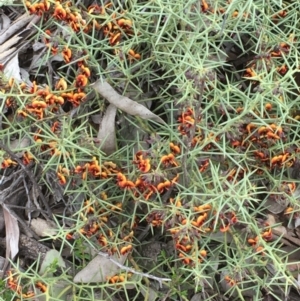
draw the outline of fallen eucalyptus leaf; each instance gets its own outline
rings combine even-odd
[[[18,221],[16,217],[12,215],[11,211],[3,204],[2,207],[3,207],[3,211],[5,223],[6,233],[6,258],[10,258],[12,259],[16,256],[19,251],[19,237],[20,233],[19,228]]]
[[[14,1],[15,0],[1,0],[0,3],[0,7],[5,6],[12,5]]]
[[[11,24],[8,28],[5,29],[0,32],[0,44],[2,44],[6,41],[12,36],[18,32],[26,27],[36,16],[34,15],[30,15],[26,13],[25,13],[22,15],[12,23]]]
[[[127,97],[121,95],[116,91],[113,88],[109,83],[100,79],[91,85],[91,87],[104,97],[108,101],[119,109],[131,115],[140,117],[144,119],[151,119],[159,123],[166,124],[160,117],[153,113],[148,109],[144,106],[134,101]]]
[[[141,292],[145,299],[146,300],[150,301],[154,301],[158,298],[158,294],[153,288],[149,287],[147,287],[147,290],[144,286],[140,286],[140,292]]]
[[[47,268],[55,262],[59,267],[65,268],[66,266],[64,261],[60,254],[57,250],[51,249],[46,254],[40,268],[39,273],[41,275],[45,273]],[[48,276],[51,276],[49,274],[48,272]]]
[[[36,218],[31,220],[31,228],[35,233],[41,237],[52,236],[54,236],[57,232],[57,230],[55,228],[55,223],[50,222],[40,218]]]
[[[107,277],[111,277],[118,273],[122,269],[118,265],[114,264],[108,257],[100,256],[102,255],[97,255],[92,261],[88,263],[88,265],[76,274],[73,281],[76,283],[88,283],[92,282],[96,283],[103,282],[107,281]],[[122,265],[123,265],[128,255],[120,255],[120,258],[117,254],[113,254],[110,258]]]
[[[108,155],[113,154],[116,150],[116,146],[115,125],[115,118],[117,110],[116,106],[112,104],[110,104],[107,109],[101,121],[98,132],[97,139],[100,140],[101,146],[100,144],[100,149]]]
[[[0,29],[3,30],[7,29],[11,23],[11,22],[10,18],[6,15],[5,14],[1,14],[0,17]],[[3,0],[0,1],[0,5],[1,7],[1,3]]]

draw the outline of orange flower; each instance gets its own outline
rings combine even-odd
[[[135,157],[136,159],[132,162],[137,165],[140,171],[145,172],[143,173],[149,172],[149,171],[151,168],[150,159],[144,159],[141,151],[140,151],[136,153]]]
[[[117,20],[117,24],[121,27],[132,27],[132,25],[133,25],[131,20],[122,18],[122,19]]]
[[[102,234],[100,234],[97,238],[98,243],[102,246],[105,247],[103,246],[107,246],[107,238]]]
[[[166,182],[160,183],[157,185],[157,189],[159,193],[162,193],[169,188],[170,188],[170,187],[172,183],[168,180],[164,181]]]
[[[126,178],[126,176],[119,172],[117,175],[117,183],[120,188],[126,189],[130,189],[134,187],[135,187],[135,185],[132,181],[128,181]]]
[[[4,160],[3,160],[1,164],[1,168],[4,169],[10,167],[14,165],[18,165],[16,164],[18,163],[10,159],[6,159]]]
[[[180,253],[179,252],[178,257],[182,259],[183,263],[189,265],[191,262],[191,260],[182,253]]]
[[[257,75],[255,71],[251,68],[247,68],[245,72],[245,75],[243,76],[248,77],[256,77]]]
[[[38,87],[35,80],[34,82],[33,80],[32,85],[32,87],[30,87],[29,92],[29,93],[33,94],[37,92]]]
[[[206,12],[208,10],[209,6],[205,0],[202,0],[202,2],[201,6],[202,12]]]
[[[58,82],[56,83],[55,88],[57,90],[67,90],[67,83],[65,79],[64,78],[60,78]]]
[[[282,75],[286,74],[288,70],[287,66],[285,64],[281,66],[276,68],[277,72],[281,74]]]
[[[57,55],[58,53],[58,47],[57,46],[53,46],[52,48],[51,46],[51,51],[52,55]]]
[[[33,159],[34,161],[34,159],[33,155],[29,152],[25,151],[22,158],[22,161],[24,165],[28,165]]]
[[[49,86],[45,86],[47,87],[45,89],[41,89],[37,90],[37,95],[44,99],[46,99],[46,98],[50,93],[51,95],[50,89],[49,91]]]
[[[120,182],[118,183],[119,187],[125,189],[130,189],[135,187],[135,184],[131,181],[127,181],[129,180],[122,182]]]
[[[66,46],[65,45],[63,52],[62,50],[62,55],[65,62],[68,63],[69,63],[72,57],[72,53],[71,49]]]
[[[60,3],[56,2],[56,6],[53,14],[53,17],[59,20],[64,20],[66,18],[67,14],[66,10],[64,9]]]
[[[59,180],[59,182],[61,185],[65,185],[67,181],[66,182],[66,177],[64,176],[69,175],[69,171],[65,168],[63,168],[60,166],[58,167],[57,176]]]
[[[289,207],[285,209],[284,214],[286,215],[291,214],[294,210],[294,208],[293,207]]]
[[[90,69],[82,64],[80,67],[81,69],[82,74],[86,76],[86,77],[90,77],[91,76],[91,72]]]
[[[129,57],[130,62],[131,61],[135,59],[135,60],[139,60],[141,57],[141,55],[137,53],[134,53],[136,52],[132,49],[130,49],[128,53]]]
[[[227,274],[224,278],[224,279],[231,287],[236,285],[238,283],[232,278],[230,278]]]
[[[120,253],[122,255],[124,255],[132,250],[133,246],[132,248],[132,245],[128,245],[126,246],[121,248]]]
[[[179,146],[178,146],[171,142],[169,145],[170,146],[170,150],[175,154],[180,154],[181,151]]]
[[[269,229],[268,229],[264,232],[263,232],[261,236],[265,241],[269,241],[272,240],[272,235],[273,237],[272,230],[270,227]]]
[[[36,11],[35,13],[39,16],[41,16],[44,12],[48,10],[46,6],[45,7],[45,3],[37,3],[36,6]]]
[[[77,75],[75,84],[76,88],[82,88],[86,86],[88,82],[88,80],[87,76],[83,74],[78,74],[80,75]]]
[[[202,214],[204,215],[199,215],[199,216],[196,221],[193,221],[191,222],[193,226],[199,227],[203,225],[203,224],[207,218],[207,213]]]
[[[121,32],[117,32],[119,33],[112,34],[112,35],[109,40],[110,45],[112,46],[116,45],[120,42],[121,36]]]
[[[203,204],[205,205],[201,205],[197,207],[194,207],[194,210],[197,212],[202,212],[207,211],[212,209],[211,205],[207,204]]]
[[[33,100],[31,104],[32,107],[34,108],[41,109],[45,109],[47,107],[47,103],[43,101],[37,100],[38,99],[34,100]]]
[[[35,287],[41,290],[43,294],[44,293],[47,292],[48,288],[47,285],[39,281],[37,283],[36,281]]]
[[[258,246],[255,251],[257,252],[255,253],[260,253],[261,255],[265,255],[264,251],[263,253],[264,248],[262,246]]]
[[[13,276],[11,271],[9,269],[8,274],[7,284],[8,288],[16,292],[20,295],[22,291],[22,285],[21,287],[18,283],[18,278]]]
[[[87,10],[89,14],[96,14],[94,15],[102,14],[102,11],[104,15],[105,11],[102,10],[104,9],[100,6],[96,4],[92,5],[90,5]]]
[[[274,139],[275,139],[279,140],[281,138],[279,136],[274,133],[273,134],[270,130],[267,134],[267,138]]]
[[[254,238],[250,238],[247,240],[248,242],[251,246],[255,246],[258,242],[259,241],[259,237],[257,236],[253,239]]]
[[[161,162],[166,166],[173,165],[177,167],[178,165],[178,164],[175,159],[175,157],[173,153],[169,153],[171,154],[166,155],[161,158]]]

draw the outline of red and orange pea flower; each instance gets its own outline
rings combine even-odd
[[[140,151],[135,154],[135,160],[132,162],[137,165],[138,168],[141,172],[146,173],[150,171],[151,167],[150,159],[148,158],[146,159],[142,157],[144,156],[142,151]]]
[[[34,156],[30,153],[31,152],[25,151],[22,157],[22,161],[24,165],[27,165],[34,160]]]
[[[194,116],[194,112],[192,108],[187,108],[185,112],[184,112],[178,117],[178,121],[180,124],[178,127],[178,129],[181,133],[182,135],[186,135],[189,128],[193,126],[195,122]]]
[[[33,4],[32,4],[28,1],[26,1],[26,6],[30,13],[31,14],[35,14],[39,16],[40,16],[45,12],[49,10],[50,6],[48,1],[44,1],[44,3],[40,2]]]
[[[209,204],[203,204],[205,205],[201,205],[193,207],[194,209],[194,211],[202,213],[205,212],[210,211],[212,208],[213,207]]]
[[[176,155],[176,154],[180,154],[181,152],[181,151],[180,147],[172,142],[169,143],[171,144],[169,144],[171,152]]]
[[[135,183],[134,183],[131,181],[127,180],[126,176],[120,172],[118,172],[117,177],[117,184],[120,188],[125,189],[130,189],[135,187]]]
[[[259,236],[254,237],[256,238],[250,238],[247,240],[250,245],[252,246],[256,246],[258,244],[259,240]]]
[[[149,200],[152,195],[157,191],[155,186],[147,183],[142,179],[140,177],[136,180],[135,185],[136,190],[135,195],[137,196],[142,193],[145,200]]]
[[[201,6],[202,12],[204,12],[208,11],[209,7],[208,2],[207,4],[206,0],[202,0],[201,2]]]
[[[66,46],[65,46],[62,52],[62,55],[65,62],[68,63],[70,62],[72,57],[72,53],[71,49]]]
[[[114,46],[119,44],[121,40],[121,32],[114,32],[110,33],[110,35],[109,42],[111,46]]]
[[[54,13],[51,15],[58,20],[65,20],[67,16],[67,12],[66,11],[61,4],[57,1],[55,5]]]
[[[84,200],[84,207],[86,207],[85,209],[85,213],[86,215],[95,213],[95,211],[94,207],[93,207],[91,202],[90,200],[86,200],[85,202]]]
[[[292,207],[287,207],[284,212],[285,215],[288,215],[293,213],[294,212],[294,208]]]
[[[48,288],[46,284],[40,281],[38,281],[37,283],[36,281],[35,287],[39,289],[42,293],[46,293],[48,289]]]
[[[259,246],[255,248],[255,252],[263,256],[265,255],[264,248],[265,247]]]
[[[22,293],[22,287],[23,286],[19,285],[18,277],[13,275],[11,270],[10,269],[7,273],[8,277],[6,283],[7,283],[7,287],[11,290],[15,292],[19,295],[23,294]]]
[[[16,164],[18,163],[9,158],[6,159],[4,159],[1,164],[1,168],[4,169],[14,166],[18,165]]]
[[[130,19],[120,18],[122,19],[118,19],[117,22],[118,26],[120,26],[122,28],[129,28],[133,26],[133,24],[131,20]]]
[[[162,193],[169,189],[171,187],[172,183],[170,180],[166,180],[166,181],[159,183],[156,188],[158,189],[156,190],[160,193]]]
[[[35,293],[32,291],[26,291],[28,292],[24,293],[22,287],[19,283],[19,281],[18,276],[13,276],[12,272],[10,269],[7,274],[8,274],[8,277],[6,282],[9,289],[15,292],[24,299],[31,298],[35,296]],[[38,281],[35,283],[35,287],[39,289],[42,293],[45,293],[48,289],[47,285],[40,281]]]
[[[83,229],[80,229],[80,232],[84,235],[89,238],[90,237],[96,234],[100,228],[100,226],[98,222],[96,221],[92,221],[91,223],[86,225]]]
[[[220,229],[221,232],[227,232],[229,230],[230,226],[235,224],[238,221],[235,213],[230,211],[230,212],[225,213],[220,215],[221,223],[222,223]]]
[[[224,279],[227,283],[228,285],[232,287],[236,285],[237,284],[236,280],[235,280],[228,275],[227,274],[224,278]]]
[[[266,241],[271,241],[273,236],[272,231],[272,230],[273,229],[269,228],[267,229],[261,234],[261,238]]]
[[[133,247],[130,243],[129,245],[125,246],[120,249],[120,253],[121,255],[125,255],[125,254],[130,252],[131,250],[132,252]]]
[[[97,240],[99,244],[103,247],[106,247],[108,244],[107,238],[102,234],[100,234],[99,236],[98,234]]]
[[[193,247],[191,244],[185,245],[178,243],[176,243],[175,246],[176,249],[181,251],[185,252],[185,253],[190,251]]]
[[[132,276],[132,273],[126,273],[128,274],[123,273],[121,274],[110,277],[107,277],[107,280],[108,282],[113,284],[118,283],[124,282],[124,281]]]
[[[142,56],[138,53],[137,53],[132,49],[130,49],[128,53],[129,59],[130,61],[135,60],[139,60],[141,57]]]
[[[295,192],[296,188],[296,183],[294,182],[282,182],[281,185],[281,189],[279,190],[284,191],[288,194],[291,195]]]
[[[285,75],[287,73],[288,69],[286,65],[285,64],[281,66],[276,68],[277,72],[281,74],[281,75]]]
[[[203,260],[203,258],[207,257],[207,251],[205,250],[200,250],[199,255],[198,257],[194,251],[193,254],[184,255],[181,251],[178,255],[179,258],[181,258],[183,263],[187,265],[194,265],[197,260],[200,264]]]
[[[67,181],[66,178],[70,174],[68,169],[60,165],[58,166],[57,175],[58,179],[60,184],[63,185],[65,185]]]
[[[200,227],[204,224],[207,219],[208,216],[207,213],[202,213],[204,214],[199,215],[196,221],[192,221],[191,224],[196,227]]]
[[[174,198],[170,198],[170,203],[173,204],[178,208],[182,207],[182,202],[181,201],[177,196],[176,201]]]
[[[100,6],[97,4],[92,4],[94,5],[90,5],[87,9],[87,12],[90,14],[98,15],[103,14],[105,14],[105,8]]]
[[[170,154],[162,156],[161,161],[161,163],[165,165],[167,168],[170,165],[177,167],[179,166],[179,165],[175,159],[175,157],[173,153],[170,153]]]
[[[246,74],[243,76],[248,77],[250,78],[251,77],[257,77],[257,73],[252,69],[254,68],[246,68],[245,73]]]
[[[53,55],[57,55],[59,53],[59,49],[58,46],[52,46],[51,49],[51,54]]]
[[[60,78],[57,82],[55,86],[55,88],[58,92],[59,89],[59,91],[63,91],[67,90],[67,85],[68,87],[66,80],[64,78]]]
[[[199,164],[199,170],[200,172],[204,172],[209,167],[210,163],[209,159],[204,159],[206,160],[201,160]]]
[[[79,89],[81,89],[85,87],[88,83],[88,78],[87,76],[83,74],[78,74],[80,75],[77,75],[75,83],[75,87]]]
[[[80,67],[81,74],[82,74],[87,77],[90,77],[91,76],[91,72],[89,68],[83,64],[81,64]]]

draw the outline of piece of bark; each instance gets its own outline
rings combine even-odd
[[[40,257],[42,261],[45,256],[46,252],[50,250],[50,248],[42,244],[34,239],[27,236],[23,234],[20,235],[19,246],[19,255],[23,256],[27,258],[35,260],[40,256]],[[6,242],[5,238],[0,238],[0,247],[5,248],[6,248]]]

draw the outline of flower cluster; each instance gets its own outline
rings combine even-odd
[[[111,205],[104,208],[94,201],[86,200],[83,204],[83,209],[80,213],[81,220],[85,223],[84,226],[78,229],[77,233],[66,233],[66,239],[71,240],[78,237],[78,235],[82,235],[89,239],[94,238],[97,243],[101,246],[102,250],[107,252],[111,254],[117,253],[123,255],[131,251],[132,249],[132,245],[131,243],[134,235],[134,231],[132,230],[129,231],[126,227],[123,227],[122,232],[117,236],[109,226],[109,220],[113,213],[117,213],[122,211],[122,203],[116,203]],[[103,199],[107,199],[107,195],[103,191],[102,196]],[[108,230],[103,231],[104,227]],[[126,231],[128,233],[125,235]]]
[[[272,235],[272,230],[268,223],[265,223],[265,228],[263,232],[259,235],[253,238],[249,238],[248,241],[249,245],[250,245],[254,248],[255,252],[259,253],[262,255],[264,255],[263,249],[264,249],[260,244],[261,240],[263,240],[267,242],[272,241],[273,233]]]
[[[30,290],[29,290],[26,292],[23,291],[23,288],[21,284],[20,283],[18,275],[14,275],[12,270],[9,270],[7,273],[7,277],[6,281],[7,285],[8,288],[13,291],[19,296],[23,298],[32,298],[36,295],[34,291]],[[43,282],[39,281],[38,280],[35,284],[35,288],[39,289],[42,293],[43,293],[47,292],[48,288]]]
[[[130,38],[134,34],[133,25],[133,21],[125,17],[126,11],[120,11],[118,12],[113,9],[109,9],[114,5],[110,2],[102,6],[94,3],[85,9],[82,6],[79,10],[72,5],[71,1],[56,0],[54,3],[51,1],[44,0],[39,2],[33,3],[26,1],[26,6],[30,14],[35,14],[44,18],[45,21],[51,18],[68,25],[76,34],[82,31],[86,33],[90,33],[96,31],[103,34],[110,46],[114,47],[114,53],[118,55],[119,51],[115,46],[119,45],[122,40]],[[54,56],[58,53],[58,49],[51,31],[48,28],[45,32],[45,43]],[[66,46],[62,51],[62,55],[66,63],[70,63],[72,59],[72,50]],[[127,53],[129,61],[139,60],[142,56],[131,48]],[[101,24],[98,20],[102,20]]]

